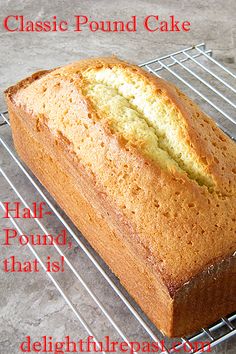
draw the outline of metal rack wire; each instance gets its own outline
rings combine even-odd
[[[236,140],[235,118],[233,116],[236,105],[232,100],[236,92],[235,81],[236,75],[213,58],[211,51],[206,49],[204,44],[199,44],[153,60],[148,61],[140,65],[155,75],[165,77],[190,90],[195,98],[204,106],[205,110],[211,112],[220,128],[233,139]],[[63,225],[75,243],[86,255],[102,276],[105,282],[112,288],[114,295],[120,299],[134,319],[145,332],[146,338],[159,343],[163,337],[122,289],[96,257],[89,246],[80,238],[69,221],[66,221],[62,213],[46,194],[44,190],[37,181],[20,161],[11,147],[5,140],[5,130],[10,124],[7,112],[2,112],[0,126],[0,146],[8,158],[14,162],[17,173],[21,173],[24,179],[24,183],[30,183],[39,199],[44,201],[57,219],[57,222]],[[171,342],[167,339],[163,353],[173,353],[177,348],[180,352],[186,347],[189,353],[200,353],[203,348],[199,348],[194,345],[197,341],[205,339],[213,347],[236,334],[236,312],[220,320],[214,324],[189,337],[181,338],[178,345],[175,349],[171,346]],[[73,274],[105,317],[118,336],[130,346],[130,340],[128,336],[99,299],[95,292],[76,268],[71,260],[59,246],[54,244],[55,252],[64,258],[69,274]],[[99,340],[91,327],[61,285],[59,280],[51,273],[45,272],[48,276],[88,334],[94,337],[94,341],[98,344]],[[16,186],[3,167],[0,166],[0,175],[17,198],[25,207],[30,208],[30,204]],[[46,271],[45,263],[35,247],[28,243],[29,248],[42,267]],[[44,234],[49,234],[48,230],[39,219],[34,219],[37,227],[42,230]],[[24,234],[22,227],[12,216],[10,219],[15,228],[20,234]],[[4,204],[0,202],[1,209],[5,210]]]

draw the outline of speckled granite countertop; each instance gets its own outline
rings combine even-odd
[[[178,1],[150,0],[144,1],[134,0],[114,2],[108,0],[88,1],[0,0],[0,13],[1,23],[4,16],[18,14],[33,20],[45,19],[57,14],[58,19],[71,18],[76,14],[84,14],[93,19],[127,19],[136,14],[140,22],[148,14],[158,14],[162,16],[172,15],[191,22],[191,31],[187,33],[167,33],[159,34],[149,33],[141,28],[137,33],[93,33],[86,31],[79,33],[72,32],[58,33],[6,33],[1,24],[0,75],[1,91],[18,80],[37,70],[58,66],[81,58],[115,54],[124,59],[137,63],[178,50],[190,45],[205,42],[213,51],[215,57],[231,69],[236,69],[236,26],[235,22],[236,4],[235,0],[217,1],[188,0]],[[53,285],[43,272],[28,274],[19,273],[13,274],[3,272],[1,266],[0,273],[0,354],[19,354],[19,345],[28,334],[34,342],[44,335],[52,336],[54,340],[61,341],[67,335],[76,340],[85,338],[87,334],[77,320],[75,316]],[[65,250],[66,254],[94,290],[97,296],[125,333],[134,340],[146,340],[147,336],[123,304],[106,284],[101,276],[74,241],[73,248]],[[58,277],[65,291],[99,337],[106,335],[117,337],[105,317],[71,273],[65,272]],[[1,165],[29,202],[40,200],[34,189],[14,165],[13,161],[8,158],[5,150],[1,149],[0,155]],[[0,246],[0,260],[13,255],[20,259],[33,259],[29,249],[20,247],[15,243],[11,248]],[[215,353],[233,354],[236,350],[236,337],[211,350]],[[0,177],[0,200],[7,201],[16,199],[12,191],[2,177]],[[60,231],[62,227],[54,217],[48,217],[44,222],[50,232]],[[11,145],[11,135],[8,126],[0,129],[6,141]],[[36,232],[35,222],[28,222],[27,232]],[[53,251],[40,248],[42,257]],[[2,93],[0,99],[0,110],[5,109]],[[1,228],[11,226],[1,218]],[[26,227],[23,223],[22,228]]]

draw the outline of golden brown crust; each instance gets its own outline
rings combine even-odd
[[[201,283],[216,289],[216,284],[212,285],[208,273],[210,267],[217,272],[223,259],[230,264],[226,271],[221,270],[221,282],[229,278],[229,272],[235,270],[235,262],[233,256],[235,249],[235,214],[236,202],[234,173],[236,152],[235,146],[195,104],[172,85],[154,77],[139,68],[120,61],[114,57],[81,61],[49,72],[38,73],[7,90],[6,94],[9,106],[22,121],[26,120],[28,131],[34,131],[36,140],[41,133],[46,144],[52,138],[62,143],[66,155],[64,159],[65,169],[80,183],[77,170],[84,171],[86,178],[90,180],[92,193],[97,196],[99,203],[97,210],[101,209],[106,217],[107,224],[118,232],[129,251],[137,257],[139,261],[158,281],[162,290],[168,291],[170,298],[175,299],[176,313],[187,303],[179,301],[187,293],[190,299],[198,295],[190,289],[196,289]],[[201,186],[186,175],[173,171],[164,170],[151,160],[143,156],[134,146],[128,146],[122,137],[110,130],[109,126],[101,122],[89,99],[82,94],[83,78],[82,73],[89,68],[112,67],[114,64],[132,70],[153,84],[153,90],[161,90],[181,112],[183,121],[191,146],[215,181],[214,189],[210,191],[205,185]],[[75,129],[76,139],[81,148],[80,155],[75,154],[73,141],[59,131],[51,135],[47,125],[47,117],[43,115],[34,115],[24,106],[15,101],[16,94],[41,77],[45,77],[46,81],[61,82],[59,93],[64,99],[63,92],[71,90],[82,124]],[[184,332],[177,320],[172,318],[168,320],[176,322],[176,334]],[[49,152],[54,160],[61,157],[52,148]],[[232,309],[232,302],[222,308],[227,311]],[[129,289],[139,303],[139,295]],[[186,322],[186,308],[181,319]],[[162,329],[168,333],[172,333],[174,329]],[[199,304],[204,302],[203,292]],[[15,126],[15,136],[17,136],[17,126]],[[112,261],[108,262],[113,270]],[[189,323],[184,329],[191,328]],[[91,241],[93,236],[87,236]],[[216,313],[223,313],[222,309]],[[148,314],[153,319],[154,315]],[[118,270],[114,269],[119,276]],[[65,205],[65,209],[70,207]]]
[[[74,79],[74,84],[82,96],[81,88],[83,84],[83,78],[82,73],[89,69],[98,69],[102,67],[112,68],[114,65],[125,69],[129,68],[131,71],[136,72],[146,80],[148,84],[152,83],[154,90],[163,92],[168,98],[178,109],[181,112],[183,121],[182,122],[186,129],[187,134],[187,138],[200,160],[206,166],[206,171],[210,173],[214,180],[219,193],[225,195],[234,195],[236,191],[235,151],[235,143],[217,127],[213,120],[209,118],[206,114],[201,111],[199,107],[177,88],[174,85],[154,76],[138,67],[122,61],[114,57],[109,57],[105,58],[99,58],[85,59],[53,70],[43,71],[34,74],[30,77],[23,80],[14,86],[10,87],[5,94],[11,96],[22,88],[27,86],[32,82],[47,74],[52,73],[56,78],[57,76],[62,80],[68,78],[69,80]],[[86,101],[89,111],[96,117],[97,112],[94,112],[93,108],[88,98],[83,97]]]
[[[118,230],[113,218],[108,216],[102,207],[100,196],[92,193],[94,186],[88,175],[84,174],[82,166],[77,169],[75,177],[69,162],[67,165],[65,142],[61,139],[55,139],[48,134],[46,125],[34,126],[29,130],[26,113],[23,118],[18,110],[9,102],[9,109],[15,146],[23,161],[27,164],[53,196],[67,214],[118,277],[121,282],[153,322],[162,332],[171,337],[182,336],[193,332],[202,326],[206,326],[215,321],[221,316],[234,310],[234,296],[236,289],[236,284],[231,280],[235,278],[235,258],[219,263],[217,267],[205,271],[180,289],[172,299],[157,273],[153,273],[140,257],[136,257],[136,252],[125,243],[124,230]]]
[[[177,88],[172,84],[167,82],[161,78],[155,77],[151,74],[136,66],[122,61],[114,57],[107,58],[95,58],[82,60],[58,69],[53,73],[70,77],[76,74],[82,78],[82,73],[87,70],[96,69],[103,67],[111,68],[114,66],[122,67],[125,71],[128,68],[134,72],[136,72],[141,76],[146,79],[147,84],[153,83],[154,90],[163,92],[178,109],[182,115],[184,125],[188,134],[188,139],[203,164],[206,164],[206,169],[213,177],[220,191],[224,194],[235,194],[236,190],[236,173],[231,171],[235,169],[235,143],[216,126],[215,122],[202,112],[198,106]]]

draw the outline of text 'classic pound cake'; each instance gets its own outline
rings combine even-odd
[[[15,146],[20,156],[45,186],[117,276],[128,291],[158,328],[170,337],[188,334],[235,310],[236,273],[236,145],[216,127],[215,123],[195,104],[173,85],[155,77],[139,68],[114,58],[99,58],[76,62],[67,66],[37,73],[8,89],[6,95]]]

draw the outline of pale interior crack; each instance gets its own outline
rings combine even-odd
[[[86,71],[83,75],[86,81],[85,84],[84,93],[90,98],[96,109],[102,113],[100,116],[107,120],[112,128],[119,133],[130,143],[134,145],[146,155],[157,162],[162,168],[166,168],[170,170],[177,170],[181,173],[187,173],[188,177],[194,180],[200,185],[204,185],[211,189],[213,185],[212,177],[206,173],[205,168],[198,160],[198,158],[192,149],[184,140],[181,114],[173,104],[161,94],[154,95],[151,86],[147,85],[138,75],[116,67],[111,69],[110,68],[94,69]]]

